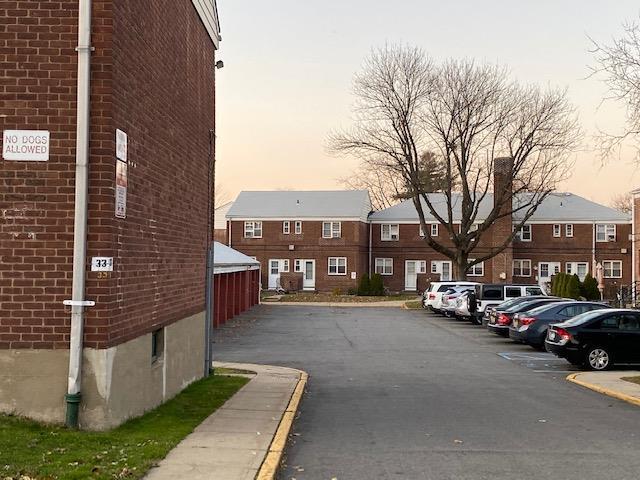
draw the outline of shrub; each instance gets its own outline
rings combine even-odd
[[[557,275],[558,277],[558,281],[557,290],[555,295],[561,297],[566,297],[567,293],[568,279],[568,275],[564,273],[558,273]]]
[[[563,277],[565,274],[559,272],[552,277],[551,290],[551,294],[555,296],[562,296],[561,289],[562,289]]]
[[[337,287],[332,290],[332,295],[334,296],[338,296],[342,295],[342,291],[341,288]]]
[[[384,295],[384,286],[382,276],[378,273],[374,273],[371,277],[369,294],[375,296],[380,296]]]
[[[566,297],[577,300],[580,299],[581,294],[580,291],[580,281],[577,275],[576,274],[568,276],[568,280],[566,286]]]
[[[358,291],[358,295],[361,296],[366,296],[370,294],[370,281],[369,277],[367,273],[364,273],[361,278],[359,284]]]
[[[601,298],[600,293],[598,289],[597,280],[589,274],[587,274],[583,283],[582,288],[582,295],[588,300],[600,300]]]

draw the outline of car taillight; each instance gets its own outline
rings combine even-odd
[[[557,335],[563,340],[567,341],[571,340],[572,337],[570,333],[566,330],[562,328],[556,328],[555,330]]]
[[[533,317],[522,317],[524,318],[520,318],[519,321],[521,325],[530,325],[536,321],[537,320]]]
[[[499,324],[504,325],[509,325],[511,322],[511,318],[505,314],[503,313],[501,313],[498,317],[497,321],[498,321]]]
[[[429,293],[428,298],[430,300],[435,300],[436,297],[434,293]]]

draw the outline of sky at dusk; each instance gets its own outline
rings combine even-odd
[[[358,160],[332,156],[327,153],[327,137],[331,130],[349,126],[354,98],[351,93],[352,79],[371,49],[389,43],[403,43],[421,47],[435,60],[466,57],[507,66],[515,79],[523,83],[566,87],[571,100],[577,108],[585,136],[585,146],[574,155],[575,166],[572,176],[561,188],[606,204],[614,194],[640,187],[640,169],[632,163],[633,152],[629,148],[603,165],[593,149],[592,136],[598,129],[617,133],[624,125],[624,108],[620,105],[601,101],[607,94],[606,86],[597,78],[588,78],[590,65],[594,65],[589,37],[604,44],[621,34],[623,21],[639,20],[640,4],[632,0],[609,2],[590,0],[487,1],[458,0],[450,2],[409,0],[386,2],[374,0],[327,0],[323,1],[279,0],[218,0],[223,38],[218,56],[226,66],[217,72],[217,180],[228,198],[233,199],[240,190],[305,189],[341,189],[338,179],[345,177],[358,165]]]

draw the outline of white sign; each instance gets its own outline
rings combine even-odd
[[[357,272],[351,272],[351,279],[355,280],[357,277]]]
[[[118,218],[126,218],[127,188],[128,181],[127,176],[127,164],[116,160],[116,178],[115,201],[115,216]]]
[[[91,271],[106,271],[110,272],[113,271],[113,257],[92,257],[91,266]]]
[[[116,129],[116,157],[123,162],[127,162],[128,140],[127,134],[123,131],[119,129]]]
[[[50,139],[50,132],[38,130],[5,130],[3,133],[3,160],[31,161],[49,161]]]

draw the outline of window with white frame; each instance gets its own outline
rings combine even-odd
[[[622,278],[622,261],[616,260],[609,260],[607,261],[603,261],[604,277],[607,278]]]
[[[573,237],[573,224],[566,224],[565,227],[565,236],[568,237]]]
[[[531,277],[531,259],[513,259],[513,276],[526,277]]]
[[[244,238],[262,238],[262,221],[244,221]]]
[[[399,224],[381,224],[381,241],[397,241],[399,238]]]
[[[430,226],[431,232],[431,236],[433,237],[437,237],[439,234],[439,225],[437,224],[431,224]]]
[[[484,276],[484,262],[480,262],[480,263],[474,265],[470,267],[467,271],[467,275],[470,276]],[[470,263],[476,259],[469,259]]]
[[[283,221],[283,234],[290,234],[290,221]]]
[[[554,224],[553,227],[553,237],[561,237],[561,225],[559,224]]]
[[[521,226],[516,235],[515,238],[523,242],[530,242],[532,239],[532,232],[531,225],[526,224]]]
[[[596,242],[612,242],[616,240],[616,224],[596,224]]]
[[[328,257],[328,275],[346,275],[347,267],[347,261],[346,257]]]
[[[417,261],[416,264],[416,273],[421,274],[426,274],[426,260],[421,260],[423,261]]]
[[[432,261],[431,264],[431,272],[432,274],[436,274],[439,273],[439,262],[435,261]]]
[[[302,234],[302,221],[295,221],[295,234]]]
[[[290,263],[289,259],[283,259],[282,261],[281,272],[285,272],[285,273],[290,271]]]
[[[323,238],[341,238],[341,222],[323,222],[323,227],[322,234]]]
[[[586,276],[588,272],[588,262],[565,262],[565,269],[566,273],[571,275],[576,274],[579,278],[582,282]]]
[[[393,275],[393,258],[375,258],[375,272],[381,275]]]
[[[294,272],[297,273],[301,273],[302,271],[302,260],[298,259],[295,259],[294,262]]]

